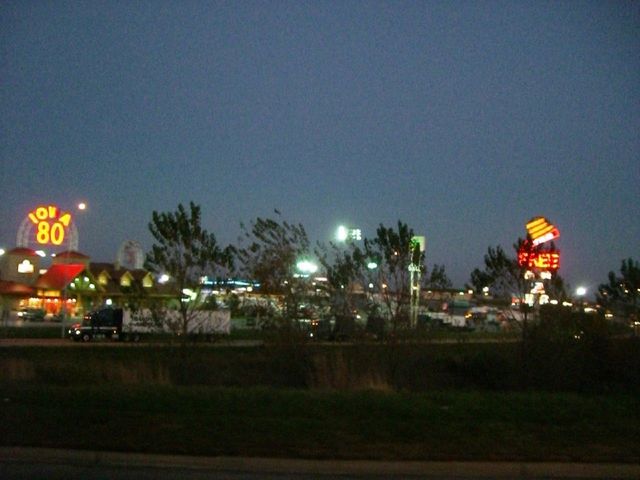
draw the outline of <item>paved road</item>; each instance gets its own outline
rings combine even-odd
[[[344,479],[418,478],[433,479],[485,479],[489,478],[520,479],[640,479],[640,465],[620,464],[533,463],[451,462],[396,462],[270,459],[266,458],[200,457],[169,455],[154,455],[31,448],[0,447],[0,476],[3,480],[34,479],[96,480],[100,479],[119,480],[130,479],[141,480],[154,479],[165,480],[182,479],[186,480],[217,479],[248,480],[267,479],[290,480],[339,478]]]
[[[85,343],[83,342],[75,342],[68,338],[0,338],[0,347],[27,346],[57,347],[66,346],[72,347],[76,346],[133,346],[164,345],[166,344],[156,342],[152,343],[143,341],[137,343],[112,341],[102,339]],[[457,339],[443,339],[433,340],[426,343],[439,344],[480,343],[511,343],[519,341],[511,338],[503,339],[477,338],[479,339],[466,339],[462,341]],[[208,343],[200,343],[197,345],[233,346],[237,347],[258,346],[264,343],[262,340],[226,340],[222,339],[212,344]],[[348,344],[344,342],[326,342],[324,343],[314,343],[314,344],[340,347]]]
[[[97,346],[104,347],[122,346],[133,347],[139,347],[152,345],[159,346],[167,345],[165,343],[151,342],[140,342],[136,343],[128,342],[121,342],[106,340],[100,340],[88,342],[76,342],[68,338],[64,339],[60,338],[55,339],[49,338],[0,338],[0,348],[5,347],[28,346],[53,347],[93,347]],[[233,346],[237,347],[256,346],[264,344],[261,340],[239,340],[227,341],[223,340],[212,344],[208,343],[199,343],[196,345]]]

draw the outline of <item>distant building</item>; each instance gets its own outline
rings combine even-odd
[[[139,303],[143,299],[163,299],[172,295],[171,287],[157,283],[152,273],[142,269],[131,269],[122,268],[117,264],[92,262],[89,256],[77,251],[62,252],[53,257],[49,267],[42,268],[43,259],[34,250],[27,248],[15,248],[0,256],[0,295],[4,309],[40,308],[48,314],[58,314],[64,309],[69,315],[79,315],[88,310],[104,305],[107,301],[116,305],[123,305],[133,302]]]

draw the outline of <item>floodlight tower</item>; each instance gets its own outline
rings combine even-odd
[[[352,228],[341,225],[337,228],[335,237],[338,242],[342,243],[358,241],[362,240],[362,232],[360,228]]]

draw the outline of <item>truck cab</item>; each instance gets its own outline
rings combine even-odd
[[[73,340],[87,342],[97,338],[120,339],[122,335],[123,310],[119,308],[106,308],[90,312],[84,315],[82,323],[73,324],[69,331],[69,335]]]

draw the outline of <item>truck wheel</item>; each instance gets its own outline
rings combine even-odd
[[[83,333],[81,338],[83,342],[89,342],[91,339],[91,335],[88,333]]]

